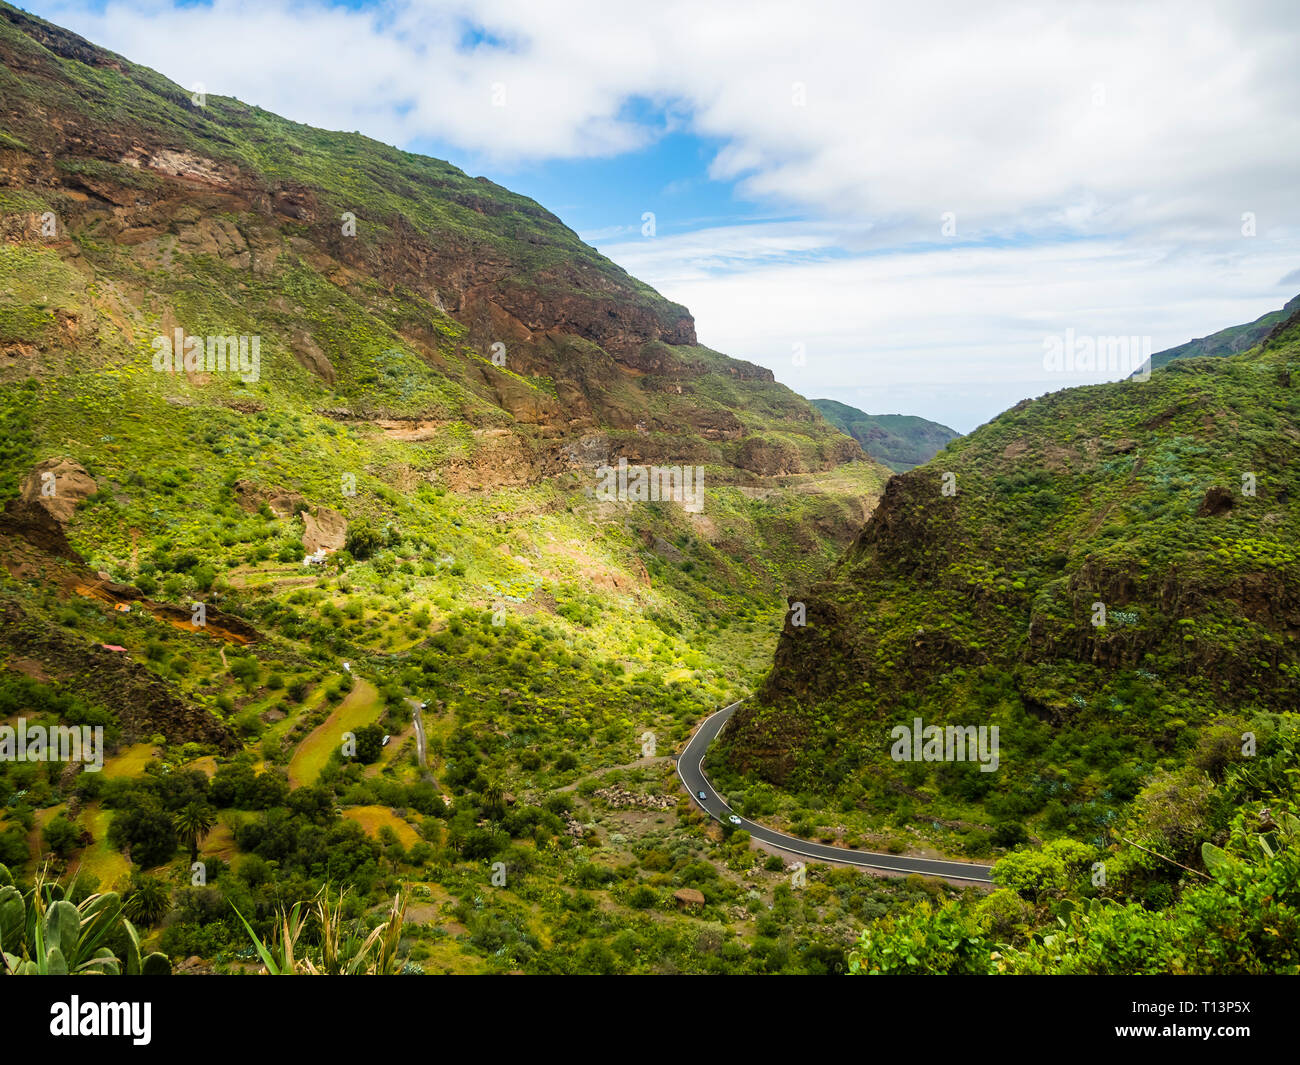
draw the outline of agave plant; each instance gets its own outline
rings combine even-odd
[[[18,975],[122,974],[124,966],[106,943],[117,931],[124,931],[127,940],[126,975],[169,975],[171,962],[161,952],[141,957],[138,932],[122,914],[121,898],[114,892],[93,894],[76,906],[64,897],[64,890],[57,882],[47,881],[45,869],[38,873],[34,886],[25,896],[16,889],[8,867],[0,864],[0,973]]]
[[[321,927],[321,972],[329,974],[393,975],[403,967],[396,956],[402,933],[407,902],[405,892],[395,895],[386,918],[363,938],[357,922],[345,923],[342,917],[343,891],[331,908],[327,888],[323,890],[317,905],[317,912]]]
[[[274,936],[268,944],[258,937],[236,906],[232,906],[248,933],[258,954],[262,960],[265,974],[276,975],[291,975],[310,971],[305,969],[306,959],[296,957],[295,951],[305,923],[303,904],[299,901],[287,914],[282,908],[274,930]]]
[[[367,934],[363,934],[358,922],[348,922],[342,917],[343,891],[332,904],[326,886],[316,897],[314,910],[320,929],[321,944],[318,951],[299,950],[298,943],[307,922],[308,912],[300,901],[288,911],[281,909],[271,939],[263,942],[236,908],[235,912],[244,925],[263,964],[263,973],[275,975],[393,975],[403,970],[397,955],[408,901],[404,892],[396,894],[384,920]]]

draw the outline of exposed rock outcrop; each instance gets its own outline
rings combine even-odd
[[[302,515],[304,526],[302,541],[308,555],[321,550],[332,552],[340,550],[346,542],[348,524],[344,516],[327,507],[319,506],[313,511],[304,511]]]
[[[29,473],[23,484],[21,495],[23,501],[36,504],[43,508],[58,522],[67,523],[73,517],[78,503],[97,491],[97,484],[81,464],[65,459],[47,459],[37,464]]]

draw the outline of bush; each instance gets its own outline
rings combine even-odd
[[[629,894],[627,901],[628,905],[637,909],[647,909],[652,907],[658,902],[658,897],[655,891],[646,885],[642,884],[635,887]]]
[[[42,834],[46,846],[61,858],[67,858],[78,846],[81,831],[62,813],[50,820],[45,827]]]
[[[30,851],[27,840],[27,835],[21,824],[11,823],[0,834],[0,864],[16,868],[26,864],[30,857]]]
[[[365,518],[352,522],[349,527],[345,544],[345,548],[355,560],[364,560],[368,558],[384,546],[384,539],[381,533],[372,526]]]

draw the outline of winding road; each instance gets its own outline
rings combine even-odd
[[[810,859],[845,864],[903,874],[915,873],[968,883],[991,883],[990,865],[859,851],[817,843],[776,831],[742,817],[738,827],[747,830],[756,842]],[[678,757],[676,771],[695,802],[717,820],[725,822],[734,813],[719,796],[703,772],[702,763],[709,746],[720,733],[740,702],[736,702],[713,714],[701,724]],[[701,791],[708,797],[703,800],[698,797]]]

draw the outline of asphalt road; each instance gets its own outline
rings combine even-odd
[[[876,853],[829,846],[781,833],[741,817],[738,827],[747,830],[754,840],[812,860],[827,861],[905,874],[914,873],[962,882],[991,883],[990,866],[971,863]],[[737,706],[737,702],[713,714],[702,723],[679,756],[677,762],[678,774],[695,802],[714,818],[726,824],[733,811],[718,796],[714,788],[704,775],[702,763],[709,746],[722,730]],[[699,794],[702,790],[707,797],[701,801]]]
[[[422,715],[421,701],[407,696],[407,701],[412,710],[412,718],[416,733],[417,747],[417,760],[421,769],[427,771],[426,740],[423,724]]]

